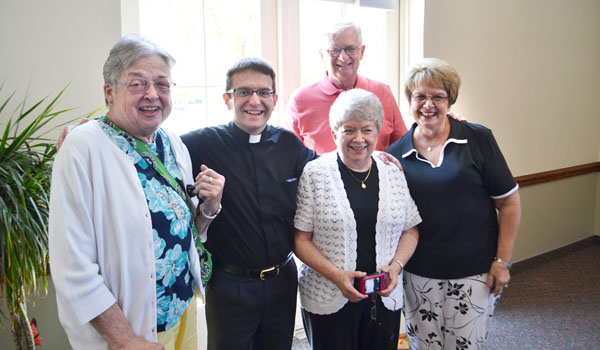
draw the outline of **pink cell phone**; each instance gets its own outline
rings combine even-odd
[[[363,277],[360,281],[359,286],[359,292],[363,294],[370,294],[378,292],[386,288],[388,283],[389,277],[388,273],[378,273]]]

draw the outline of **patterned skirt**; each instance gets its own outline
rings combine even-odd
[[[411,350],[452,349],[460,350],[473,349],[481,350],[485,348],[488,333],[488,329],[495,307],[500,296],[494,296],[486,285],[487,273],[459,279],[445,280],[426,278],[405,271],[404,276],[404,292],[405,298],[404,309],[407,326],[407,332]]]

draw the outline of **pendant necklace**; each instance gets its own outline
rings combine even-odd
[[[360,183],[361,183],[361,186],[364,190],[367,187],[365,183],[370,175],[372,167],[372,161],[367,174],[363,180],[361,180],[354,176],[352,172],[348,167],[344,165],[347,171],[350,175],[353,178]]]
[[[426,150],[428,151],[426,152],[430,152],[434,149],[433,148],[437,146],[437,142],[431,145],[427,146]],[[444,123],[444,129],[442,131],[442,136],[445,132],[446,126]]]

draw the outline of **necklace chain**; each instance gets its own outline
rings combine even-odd
[[[439,141],[434,139],[435,143],[431,144],[427,146],[426,147],[427,152],[431,152],[432,151],[434,147],[436,147],[444,142],[439,142]],[[442,137],[445,133],[446,127],[446,124],[444,124],[444,128],[442,131]],[[423,136],[423,141],[426,141],[424,137]]]
[[[367,187],[365,183],[370,175],[372,167],[372,161],[366,176],[363,180],[361,180],[354,176],[354,175],[352,172],[348,167],[344,165],[347,171],[350,175],[353,178],[357,181],[361,183],[361,187],[364,189]]]

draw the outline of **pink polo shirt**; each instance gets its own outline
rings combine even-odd
[[[339,89],[333,85],[326,74],[322,80],[297,89],[288,102],[284,125],[298,136],[307,147],[313,149],[319,154],[321,154],[335,150],[336,146],[332,136],[329,121],[329,111],[332,104],[343,90]],[[380,99],[384,112],[384,121],[378,137],[376,149],[382,151],[386,149],[394,142],[400,139],[407,131],[406,127],[402,118],[397,104],[388,85],[357,75],[356,87],[372,92]]]

